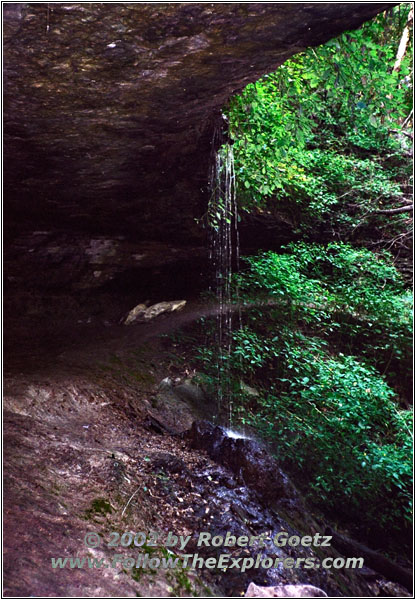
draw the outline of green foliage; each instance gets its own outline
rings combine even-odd
[[[393,399],[393,392],[379,374],[353,357],[339,353],[335,358],[315,348],[300,336],[295,336],[281,354],[286,364],[278,383],[259,401],[257,409],[262,416],[260,420],[250,411],[248,421],[260,429],[267,438],[275,441],[278,452],[292,472],[308,481],[311,500],[316,503],[325,503],[326,509],[332,510],[351,520],[357,520],[369,530],[377,525],[400,529],[403,525],[403,518],[411,519],[412,438],[406,430],[411,411],[397,411]],[[292,345],[295,340],[303,346]],[[363,505],[366,509],[363,516]]]
[[[359,30],[346,33],[316,49],[310,49],[288,61],[275,72],[248,86],[241,95],[232,99],[229,108],[230,127],[233,138],[240,203],[247,210],[276,207],[297,216],[303,231],[312,230],[317,222],[329,225],[357,225],[374,210],[387,207],[402,197],[401,181],[411,176],[411,161],[403,155],[403,148],[410,145],[399,131],[400,124],[412,108],[410,77],[412,60],[411,51],[407,52],[398,72],[392,70],[400,37],[411,4],[397,7],[362,26]],[[402,214],[396,221],[400,226],[405,218]]]
[[[100,497],[93,500],[90,507],[85,512],[85,519],[90,520],[96,520],[97,516],[105,516],[113,512],[111,505],[105,498]]]
[[[364,248],[355,248],[345,243],[331,243],[326,246],[301,242],[288,248],[289,252],[281,255],[271,252],[246,259],[249,264],[249,270],[238,278],[240,293],[263,295],[281,300],[289,317],[299,325],[307,324],[316,328],[322,336],[335,336],[350,351],[360,351],[382,370],[394,360],[402,375],[410,373],[412,352],[412,297],[405,287],[387,252],[376,254]]]
[[[411,485],[412,463],[411,411],[399,409],[397,394],[382,373],[395,363],[403,378],[411,378],[412,307],[410,298],[388,253],[376,253],[341,243],[323,245],[302,243],[290,245],[284,254],[269,252],[246,258],[247,269],[235,277],[240,297],[248,306],[243,327],[234,332],[231,353],[221,357],[221,381],[231,398],[236,418],[251,425],[275,446],[278,456],[310,495],[312,501],[333,511],[341,518],[359,523],[367,531],[388,527],[397,532],[406,528],[411,516]],[[218,383],[214,348],[204,348],[199,354],[213,387]],[[241,381],[248,382],[260,392],[258,397],[248,393]]]
[[[245,259],[246,268],[235,276],[236,300],[245,302],[242,327],[234,331],[230,353],[228,342],[222,349],[207,345],[197,353],[198,368],[204,370],[205,382],[213,392],[219,388],[235,418],[254,427],[273,444],[280,461],[296,476],[296,482],[320,508],[332,511],[345,523],[355,525],[366,533],[388,531],[398,535],[409,530],[411,517],[412,413],[407,409],[412,375],[412,298],[388,252],[367,250],[392,245],[409,235],[409,213],[384,214],[377,211],[395,207],[406,199],[411,178],[410,138],[404,128],[412,108],[411,79],[412,52],[411,42],[397,72],[393,68],[399,43],[411,7],[410,3],[392,7],[362,27],[322,46],[299,54],[231,100],[227,111],[234,154],[239,206],[273,228],[274,220],[292,225],[292,239],[303,240],[274,252],[263,252]],[[220,201],[211,217],[213,226],[226,217]],[[229,146],[223,149],[224,156],[229,154]]]

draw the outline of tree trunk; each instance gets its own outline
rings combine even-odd
[[[381,554],[372,550],[357,542],[337,533],[329,527],[327,527],[324,534],[332,536],[332,545],[341,553],[345,556],[352,556],[364,558],[365,564],[379,573],[383,575],[388,579],[396,582],[404,586],[411,592],[413,591],[413,583],[412,572],[398,565],[385,557]]]
[[[397,52],[396,57],[395,63],[393,68],[393,72],[400,70],[401,63],[405,55],[409,40],[410,34],[410,24],[413,19],[413,7],[409,12],[407,21],[402,33],[401,39],[399,45]]]

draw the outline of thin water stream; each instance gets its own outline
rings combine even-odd
[[[225,414],[231,426],[233,410],[230,377],[230,359],[232,347],[234,323],[236,316],[231,308],[232,300],[232,272],[239,269],[240,249],[236,185],[233,148],[231,144],[227,141],[213,154],[209,178],[210,196],[208,214],[210,237],[210,258],[214,274],[214,290],[220,310],[217,315],[216,337],[217,355],[217,391],[218,413],[219,417]],[[218,148],[221,134],[220,130],[216,129],[213,139],[213,148]],[[239,325],[241,323],[241,312],[237,316]]]

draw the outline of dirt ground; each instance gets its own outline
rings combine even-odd
[[[150,558],[176,556],[178,549],[173,546],[171,555],[161,544],[154,548],[147,540],[143,547],[108,547],[112,532],[157,532],[164,541],[169,531],[192,538],[188,551],[195,551],[194,539],[195,533],[214,529],[257,532],[273,526],[271,513],[258,511],[256,495],[238,482],[228,470],[216,464],[202,451],[192,450],[180,434],[207,410],[206,406],[191,406],[161,390],[160,382],[168,376],[180,382],[190,375],[186,359],[177,361],[182,351],[172,339],[164,337],[202,315],[215,314],[215,307],[190,303],[181,313],[161,317],[150,323],[135,326],[83,324],[59,332],[19,328],[14,339],[9,338],[4,386],[4,597],[168,597],[243,596],[252,575],[181,569],[127,568],[122,561],[145,552]],[[315,584],[332,587],[340,595],[350,586],[359,597],[364,589],[374,596],[367,582],[355,580],[348,573],[335,580],[328,575],[316,575]],[[52,559],[73,557],[103,560],[107,567],[53,568]],[[102,539],[99,547],[87,547],[84,539],[87,532],[97,532]],[[293,573],[278,576],[281,583],[293,583]],[[113,563],[115,554],[122,554],[122,560]],[[257,576],[257,584],[267,583]]]

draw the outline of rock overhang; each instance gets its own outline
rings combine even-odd
[[[59,3],[4,3],[4,155],[6,228],[12,232],[45,227],[52,229],[130,235],[140,239],[168,240],[187,245],[201,238],[201,230],[195,221],[205,210],[207,199],[207,176],[213,129],[221,109],[230,96],[306,47],[319,44],[347,29],[352,29],[394,3]]]

